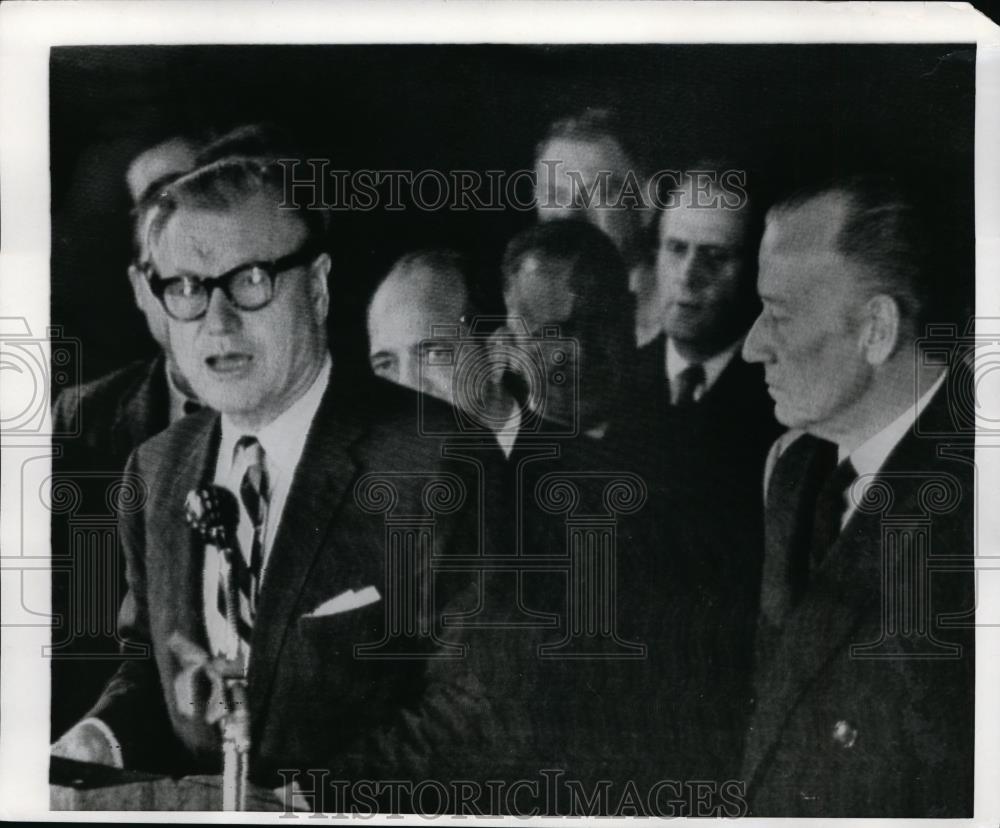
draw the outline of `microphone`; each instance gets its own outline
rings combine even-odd
[[[234,641],[238,641],[239,587],[234,572],[234,556],[242,554],[237,550],[236,532],[239,521],[239,506],[235,496],[229,489],[214,484],[189,491],[185,501],[185,516],[188,523],[202,538],[204,542],[214,545],[222,554],[228,565],[228,572],[225,579],[226,619]]]
[[[190,490],[185,501],[185,516],[189,525],[200,534],[204,541],[218,547],[229,561],[235,545],[236,530],[239,523],[239,506],[235,496],[229,489],[215,485],[208,485],[202,488]]]

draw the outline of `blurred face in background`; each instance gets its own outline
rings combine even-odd
[[[195,143],[182,137],[174,137],[144,150],[131,161],[126,173],[126,183],[133,207],[136,211],[133,230],[137,264],[148,260],[147,238],[149,225],[153,212],[148,206],[140,203],[156,182],[186,173],[194,168],[198,149]],[[128,273],[135,303],[144,316],[151,336],[166,356],[168,370],[175,384],[189,397],[195,396],[179,370],[169,346],[168,331],[168,318],[160,302],[152,295],[140,270],[132,263]]]
[[[619,399],[620,381],[626,360],[624,352],[631,346],[630,316],[619,309],[609,307],[603,297],[585,297],[578,294],[569,267],[561,262],[548,261],[529,251],[519,261],[516,271],[509,276],[504,295],[507,312],[507,332],[520,343],[523,354],[520,373],[526,380],[532,395],[541,402],[540,408],[545,417],[564,425],[576,425],[584,432],[606,421]]]
[[[748,214],[745,209],[735,210],[721,206],[699,207],[693,205],[689,192],[681,193],[677,206],[663,210],[659,219],[656,273],[664,303],[663,329],[682,353],[690,358],[705,359],[721,351],[738,339],[745,330],[748,304],[752,299],[752,288],[747,285]]]
[[[569,217],[582,218],[599,228],[612,240],[627,262],[632,262],[629,288],[636,298],[636,331],[640,341],[647,341],[660,331],[662,311],[656,276],[641,263],[644,224],[648,219],[647,211],[618,203],[627,175],[631,172],[640,187],[645,185],[638,169],[619,144],[611,137],[588,139],[556,136],[543,145],[535,163],[535,200],[539,221],[546,221]]]

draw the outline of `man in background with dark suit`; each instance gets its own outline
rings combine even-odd
[[[152,200],[159,187],[194,167],[197,146],[188,138],[174,137],[143,151],[129,164],[126,181],[133,206],[133,261],[127,270],[136,304],[159,350],[153,358],[138,360],[97,379],[62,392],[53,405],[53,433],[67,436],[57,439],[53,466],[58,483],[68,482],[81,494],[80,511],[96,516],[108,510],[107,496],[118,484],[129,454],[135,447],[200,405],[173,358],[167,338],[167,316],[139,271],[147,256],[145,237]],[[53,575],[53,611],[60,620],[53,627],[54,654],[52,664],[51,720],[53,735],[59,735],[82,715],[116,668],[118,643],[113,636],[77,619],[96,618],[104,631],[111,626],[124,590],[123,565],[118,557],[101,560],[86,556],[94,551],[70,549],[68,522],[63,514],[53,514],[53,553],[71,555],[70,572],[58,568]],[[90,593],[84,596],[79,585],[89,585]],[[111,549],[98,552],[108,557]]]
[[[691,648],[685,643],[692,604],[701,600],[678,575],[693,556],[716,556],[739,540],[727,534],[729,525],[692,498],[685,476],[694,459],[661,453],[659,438],[643,426],[642,405],[629,380],[635,362],[634,307],[624,261],[607,236],[591,224],[575,218],[530,227],[509,242],[503,261],[503,291],[508,314],[505,348],[522,348],[521,369],[526,375],[527,412],[542,416],[548,427],[520,435],[513,456],[519,458],[515,491],[522,554],[528,559],[558,557],[584,565],[571,570],[525,572],[519,596],[526,614],[553,614],[557,626],[533,631],[513,631],[491,686],[506,688],[507,701],[526,710],[535,722],[522,760],[528,778],[543,768],[559,768],[592,786],[603,779],[643,786],[664,779],[703,779],[716,768],[715,742],[691,723],[705,687],[692,680]],[[557,805],[561,813],[573,812],[577,805],[568,800]]]
[[[175,181],[159,199],[150,230],[151,260],[145,276],[169,316],[168,339],[182,371],[209,409],[182,420],[132,453],[127,472],[144,482],[149,494],[141,507],[123,512],[119,529],[126,556],[129,589],[120,614],[119,632],[128,644],[149,647],[150,658],[125,661],[89,715],[55,745],[55,754],[113,765],[178,773],[219,772],[221,735],[210,723],[209,688],[183,680],[192,657],[222,656],[241,666],[248,681],[251,780],[270,787],[279,784],[278,769],[328,768],[335,779],[423,779],[449,762],[472,761],[488,733],[489,716],[479,685],[456,656],[460,651],[436,636],[438,609],[462,600],[463,579],[433,581],[430,555],[477,554],[483,533],[474,467],[442,458],[442,441],[420,436],[416,394],[376,379],[364,387],[331,364],[326,331],[330,258],[324,249],[323,217],[310,210],[283,211],[281,165],[242,158],[217,161]],[[197,536],[184,522],[187,493],[210,484],[229,489],[238,512],[233,556]],[[387,521],[400,513],[434,518],[425,543],[400,545],[413,559],[394,560],[386,547]],[[395,630],[393,602],[418,614]],[[238,586],[235,613],[222,612],[229,584]],[[442,413],[432,406],[424,424]]]
[[[185,403],[191,411],[195,395],[177,367],[168,347],[166,313],[150,291],[141,273],[141,266],[148,256],[145,239],[151,204],[159,187],[195,167],[198,147],[188,139],[175,136],[144,151],[129,164],[126,180],[133,207],[133,259],[128,273],[136,305],[144,315],[150,334],[161,351],[153,359],[136,362],[91,382],[64,392],[54,404],[53,418],[57,424],[56,433],[80,433],[63,447],[67,454],[91,461],[91,470],[120,471],[133,448],[185,414]]]
[[[974,686],[974,578],[966,556],[974,555],[972,454],[952,425],[950,394],[970,395],[940,360],[927,359],[917,346],[928,322],[942,320],[940,281],[955,277],[935,249],[948,241],[939,227],[930,227],[915,203],[892,179],[857,177],[838,180],[795,194],[769,211],[760,254],[759,290],[764,307],[743,345],[746,358],[763,364],[778,419],[792,430],[777,441],[769,457],[766,481],[766,552],[758,636],[754,710],[742,769],[753,817],[971,817],[973,808]]]
[[[738,538],[729,548],[719,547],[716,555],[700,554],[689,558],[686,578],[703,599],[692,608],[691,663],[704,672],[706,696],[704,729],[727,736],[717,749],[721,756],[739,756],[752,670],[752,648],[763,554],[763,523],[759,484],[767,451],[781,430],[775,420],[760,366],[745,363],[740,354],[741,342],[760,304],[755,292],[755,258],[760,232],[759,206],[755,204],[743,170],[721,162],[701,162],[677,181],[657,219],[656,271],[665,305],[662,335],[641,352],[639,369],[647,403],[640,414],[668,453],[691,458],[677,468],[689,488],[701,494],[705,510],[732,525]],[[733,775],[738,767],[724,762],[718,772]],[[725,727],[713,728],[711,723],[729,719]]]

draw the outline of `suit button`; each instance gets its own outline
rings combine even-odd
[[[846,720],[838,720],[834,726],[832,735],[834,742],[844,749],[849,749],[853,747],[858,737],[858,729]]]

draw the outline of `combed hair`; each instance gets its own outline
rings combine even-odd
[[[938,264],[928,217],[914,196],[892,175],[858,174],[829,180],[799,190],[777,203],[771,212],[777,214],[799,208],[822,195],[840,193],[846,197],[849,211],[836,239],[836,247],[843,255],[868,265],[872,289],[894,297],[904,317],[921,329],[935,304],[940,287],[935,284]]]
[[[183,207],[212,212],[225,212],[241,204],[249,198],[263,193],[274,197],[276,208],[284,202],[284,168],[275,160],[245,157],[226,157],[210,163],[176,179],[159,192],[153,208],[156,212],[148,229],[149,239],[157,239],[170,216]],[[307,228],[310,243],[323,244],[326,229],[323,211],[311,210],[304,206],[284,207],[299,217]]]

